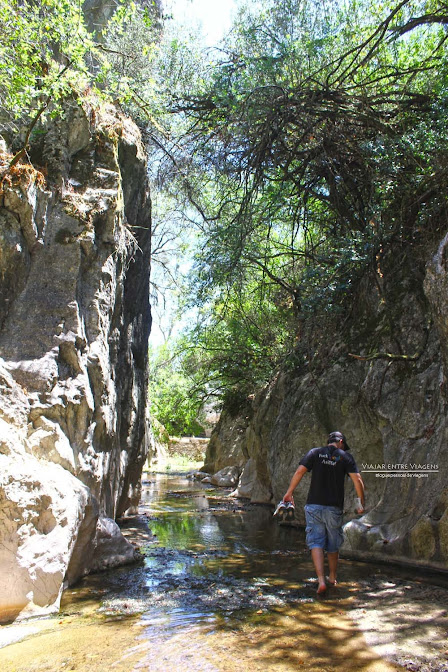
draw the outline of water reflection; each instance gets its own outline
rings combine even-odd
[[[171,476],[159,475],[144,485],[146,491],[142,499],[142,506],[148,517],[150,527],[156,538],[156,543],[147,547],[145,564],[148,574],[146,585],[153,587],[163,584],[167,585],[167,580],[184,576],[209,576],[210,581],[216,580],[216,576],[251,577],[262,575],[281,582],[281,577],[288,578],[302,565],[306,576],[311,572],[308,555],[304,545],[304,531],[280,526],[273,520],[271,507],[251,505],[241,506],[241,502],[229,499],[227,491],[207,490],[207,486]],[[163,554],[163,568],[159,565]],[[178,553],[170,557],[170,551]]]
[[[232,500],[226,503],[226,491],[207,490],[206,486],[183,479],[159,476],[144,486],[143,508],[148,514],[151,529],[156,535],[160,543],[169,548],[190,548],[195,545],[210,548],[220,548],[230,552],[244,552],[284,550],[299,550],[303,546],[304,536],[303,531],[277,525],[273,519],[271,507],[250,505],[240,510],[240,505]]]

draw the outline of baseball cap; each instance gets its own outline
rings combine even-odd
[[[344,450],[348,451],[351,449],[350,448],[347,443],[346,438],[341,432],[335,431],[330,433],[328,437],[327,444],[338,442],[342,440],[344,444]]]

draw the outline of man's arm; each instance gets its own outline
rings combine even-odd
[[[283,501],[289,501],[294,502],[293,497],[293,493],[295,489],[304,475],[308,470],[304,465],[300,465],[294,474],[292,478],[288,489],[283,498]]]
[[[361,504],[361,508],[358,507],[356,510],[357,513],[364,513],[365,507],[365,489],[363,481],[361,475],[358,473],[348,473],[353,482],[357,495],[360,500]]]

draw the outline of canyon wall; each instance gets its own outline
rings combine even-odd
[[[225,414],[211,439],[206,459],[207,471],[217,470],[225,463],[246,464],[236,493],[251,498],[253,502],[277,503],[285,492],[302,455],[312,447],[325,444],[329,431],[340,430],[345,434],[367,486],[367,513],[359,518],[354,515],[354,488],[347,482],[345,507],[346,519],[344,552],[358,558],[405,563],[448,570],[448,434],[447,429],[448,313],[447,234],[442,240],[428,245],[422,251],[427,264],[418,265],[405,250],[399,255],[391,252],[374,284],[367,278],[361,281],[347,313],[328,320],[316,315],[311,340],[305,325],[301,335],[307,346],[299,345],[297,351],[238,419]],[[296,516],[299,523],[304,523],[303,510],[309,482],[307,474],[295,492]]]
[[[147,351],[151,320],[149,302],[150,217],[151,209],[146,170],[146,159],[137,127],[110,107],[101,109],[68,101],[62,118],[51,121],[34,139],[31,151],[32,166],[20,165],[5,173],[9,155],[3,151],[0,204],[0,619],[4,621],[31,614],[57,610],[63,588],[88,572],[135,560],[135,549],[123,538],[114,520],[137,505],[140,493],[140,473],[148,451],[147,382]]]

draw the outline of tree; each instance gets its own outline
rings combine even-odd
[[[81,90],[89,83],[85,59],[87,53],[94,45],[85,27],[80,5],[64,0],[43,0],[39,3],[14,0],[0,0],[0,20],[2,27],[0,42],[0,89],[1,107],[0,118],[3,123],[10,126],[18,119],[27,119],[27,128],[23,145],[12,161],[13,165],[23,157],[32,131],[46,113],[59,111],[59,102],[74,89]]]
[[[262,383],[291,349],[295,336],[301,342],[304,325],[321,324],[317,316],[347,314],[361,280],[367,277],[377,284],[384,258],[394,250],[411,269],[422,255],[419,249],[437,235],[444,221],[443,195],[448,185],[445,167],[447,64],[445,49],[447,15],[445,3],[407,0],[375,6],[361,1],[346,5],[293,0],[267,1],[245,7],[223,49],[223,56],[197,90],[176,98],[172,109],[189,121],[189,129],[182,138],[184,151],[189,153],[194,175],[205,173],[193,195],[203,218],[190,300],[203,307],[203,324],[191,331],[188,348],[195,348],[209,375],[227,390],[232,382],[241,393]],[[290,311],[284,321],[289,337],[281,355],[275,342],[270,358],[268,346],[256,357],[256,343],[250,343],[245,319],[249,314],[262,335],[268,320],[277,320],[278,297],[283,295]],[[266,296],[271,310],[260,308],[260,296]]]
[[[178,354],[173,345],[165,344],[150,351],[150,382],[149,395],[151,403],[151,414],[166,430],[170,436],[176,436],[191,435],[195,436],[202,435],[204,429],[201,423],[204,419],[201,400],[191,392],[191,382],[179,367]]]
[[[66,97],[75,95],[81,100],[93,94],[96,100],[114,100],[120,104],[140,110],[141,104],[137,96],[146,96],[147,109],[146,118],[150,115],[150,95],[154,89],[151,75],[158,41],[160,37],[160,26],[148,9],[133,3],[117,0],[117,7],[102,37],[90,32],[85,25],[81,2],[75,3],[65,0],[0,0],[0,20],[2,27],[0,34],[0,131],[8,136],[20,137],[20,146],[9,166],[15,165],[24,157],[32,133],[40,123],[44,123],[47,115],[56,116],[62,113],[62,102]]]

